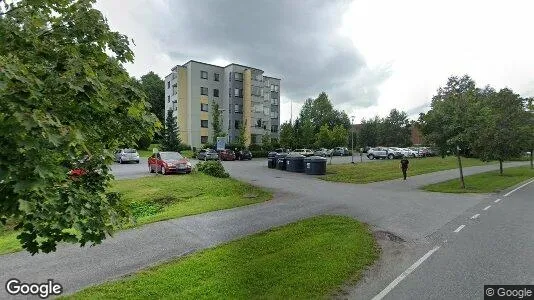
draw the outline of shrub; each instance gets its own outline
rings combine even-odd
[[[257,144],[251,144],[248,148],[251,152],[254,151],[260,151],[262,150],[262,146]]]
[[[203,144],[202,149],[216,149],[216,145],[212,143],[205,143],[207,144]]]
[[[144,135],[137,141],[137,148],[140,149],[144,150],[149,149],[150,146],[152,141],[152,136]]]
[[[252,151],[251,149],[252,157],[255,158],[267,157],[269,151],[260,150],[258,151]]]
[[[210,176],[221,178],[228,178],[229,174],[225,171],[224,167],[220,161],[208,161],[204,162],[199,162],[196,166],[196,167],[198,171]]]

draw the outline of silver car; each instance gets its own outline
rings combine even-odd
[[[206,160],[204,161],[211,160],[218,160],[219,158],[218,152],[212,149],[203,149],[201,150],[200,150],[197,156],[197,159],[200,160]]]
[[[121,149],[116,151],[115,154],[115,161],[121,164],[128,162],[132,162],[139,163],[139,155],[136,149],[126,148],[125,149]]]

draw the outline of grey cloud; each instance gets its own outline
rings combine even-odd
[[[221,58],[234,62],[263,69],[268,75],[281,78],[283,94],[294,101],[300,102],[309,97],[314,97],[324,89],[335,104],[349,103],[354,106],[367,107],[375,104],[379,95],[377,86],[389,77],[389,69],[369,70],[363,57],[353,45],[351,41],[338,35],[337,31],[341,24],[341,18],[348,6],[349,1],[247,1],[243,0],[233,1],[176,1],[167,2],[168,12],[158,15],[159,28],[153,28],[154,35],[170,57],[180,64],[192,59],[204,61],[211,61]]]

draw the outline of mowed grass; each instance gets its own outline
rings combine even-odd
[[[393,160],[384,160],[373,162],[351,164],[327,165],[327,174],[319,178],[329,181],[353,183],[367,183],[402,178],[402,173],[400,167],[400,159]],[[448,156],[444,158],[439,157],[417,158],[409,159],[409,163],[408,176],[412,176],[439,171],[457,168],[457,158],[452,156]],[[466,167],[489,164],[475,158],[462,158],[462,166]]]
[[[523,166],[521,167],[505,168],[502,176],[498,171],[494,171],[472,175],[464,177],[465,185],[465,189],[460,188],[460,180],[456,179],[442,182],[425,186],[422,189],[427,191],[449,193],[488,193],[499,192],[534,177],[534,169],[531,169],[530,166]]]
[[[154,222],[212,211],[225,209],[247,205],[266,201],[272,198],[271,193],[248,184],[229,178],[217,178],[198,173],[194,173],[187,175],[171,175],[165,176],[161,175],[127,180],[113,181],[109,190],[121,193],[132,209],[134,223],[123,224],[123,229]],[[16,237],[19,233],[8,227],[0,226],[0,254],[4,254],[23,250]]]
[[[160,175],[126,180],[114,181],[111,190],[121,193],[126,201],[132,205],[134,216],[137,216],[137,225],[206,212],[242,206],[266,201],[272,198],[271,193],[248,184],[229,178],[217,178],[199,173],[194,173],[187,175],[170,175],[166,176]]]
[[[66,298],[69,299],[266,299],[319,299],[327,297],[336,292],[342,284],[348,280],[357,280],[363,271],[379,257],[379,250],[371,233],[366,225],[348,217],[330,216],[320,216],[290,224],[196,253],[132,275],[121,280],[91,287]]]

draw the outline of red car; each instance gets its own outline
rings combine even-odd
[[[183,173],[187,174],[191,172],[192,166],[190,162],[185,158],[177,152],[161,152],[154,154],[148,158],[148,165],[150,173],[160,173],[164,175],[170,173]]]
[[[222,149],[219,153],[219,159],[221,160],[225,160],[234,161],[236,158],[236,156],[233,150],[227,149],[223,150]]]

